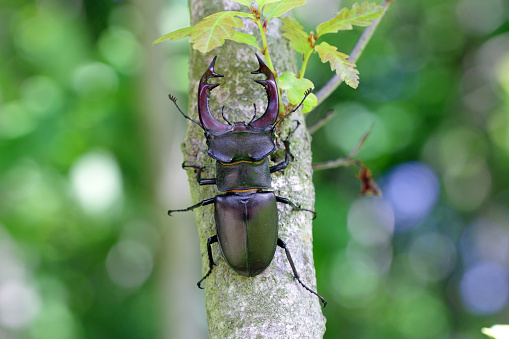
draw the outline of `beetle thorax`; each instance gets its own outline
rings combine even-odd
[[[258,162],[262,160],[275,150],[275,144],[273,140],[272,130],[262,131],[254,131],[244,124],[247,129],[235,129],[219,135],[215,135],[211,134],[207,135],[207,143],[209,147],[208,152],[209,156],[221,162],[226,164],[239,161]]]

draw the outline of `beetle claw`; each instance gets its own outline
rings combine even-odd
[[[205,167],[198,165],[191,165],[193,164],[187,165],[186,162],[183,162],[182,164],[182,168],[184,169],[188,168],[192,168],[196,170],[202,171]]]
[[[201,283],[210,275],[213,267],[217,265],[214,263],[213,262],[209,269],[208,273],[197,283],[198,288],[200,289],[204,289],[205,288],[201,287]]]

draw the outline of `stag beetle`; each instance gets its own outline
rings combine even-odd
[[[227,124],[221,123],[213,117],[209,109],[209,99],[210,91],[220,85],[206,83],[212,77],[224,77],[214,71],[216,56],[200,80],[198,91],[198,110],[200,122],[195,121],[184,113],[176,103],[176,98],[169,95],[181,114],[204,130],[208,148],[208,155],[216,160],[216,178],[202,178],[203,166],[182,164],[183,168],[194,168],[197,172],[196,180],[201,185],[216,185],[218,190],[226,193],[202,201],[185,209],[169,210],[168,213],[189,211],[198,207],[214,204],[215,212],[216,234],[208,239],[207,248],[209,263],[208,273],[196,284],[201,288],[201,283],[210,275],[215,264],[212,256],[211,245],[218,242],[224,258],[230,267],[239,274],[248,277],[256,276],[267,268],[275,255],[276,245],[284,249],[295,278],[307,290],[318,297],[326,305],[324,298],[306,286],[301,280],[293,262],[290,252],[285,242],[278,237],[278,215],[277,202],[290,205],[294,210],[311,212],[316,216],[316,212],[300,207],[287,199],[276,195],[271,191],[263,191],[271,187],[271,173],[285,169],[290,162],[289,139],[298,127],[299,123],[284,141],[285,151],[285,160],[270,167],[268,157],[276,148],[274,141],[276,125],[299,107],[311,91],[306,91],[304,98],[297,107],[276,121],[279,112],[278,89],[274,75],[257,54],[259,68],[251,74],[265,74],[267,80],[254,80],[265,87],[268,99],[266,112],[256,120],[256,105],[254,117],[248,123],[242,122],[231,123],[222,115]]]

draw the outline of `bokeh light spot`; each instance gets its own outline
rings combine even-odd
[[[504,89],[508,94],[509,92],[509,51],[506,51],[500,58],[500,59],[497,64],[495,70],[495,74],[499,83]]]
[[[390,142],[390,147],[391,152],[395,152],[403,148],[413,141],[415,134],[415,130],[418,125],[418,117],[411,107],[403,105],[389,103],[380,106],[380,107],[377,111],[377,115],[383,122],[383,127],[387,126],[388,129],[387,136]],[[373,127],[373,133],[379,128],[381,128],[376,121]],[[368,146],[371,142],[371,135],[370,135],[364,146]]]
[[[126,288],[136,288],[142,285],[151,274],[153,265],[153,258],[146,246],[137,241],[131,240],[122,240],[110,249],[106,261],[106,265],[109,277],[116,285]]]
[[[507,112],[501,110],[494,113],[490,118],[488,124],[488,130],[490,137],[494,144],[501,148],[507,154],[509,154],[509,117]],[[508,86],[508,94],[509,92],[509,84]]]
[[[75,162],[72,167],[70,173],[70,177],[73,191],[81,204],[88,212],[102,212],[112,207],[112,205],[120,199],[122,192],[122,178],[120,170],[116,161],[109,153],[103,152],[91,152],[84,155]]]
[[[346,307],[351,308],[359,308],[365,306],[375,298],[378,287],[379,287],[380,275],[377,268],[373,263],[362,256],[355,256],[350,255],[347,259],[344,255],[339,255],[331,273],[331,285],[336,286],[333,291],[337,301]]]
[[[42,115],[53,113],[62,105],[63,97],[61,90],[53,79],[45,76],[35,76],[27,79],[23,82],[20,88],[20,94],[23,105],[32,112]]]
[[[487,218],[482,218],[475,221],[464,230],[459,243],[462,259],[466,265],[470,266],[483,261],[495,262],[505,266],[509,265],[509,231],[506,224],[499,224]]]
[[[90,63],[77,68],[73,75],[73,84],[76,91],[81,95],[92,101],[101,99],[105,97],[116,90],[118,86],[118,79],[117,75],[110,66],[97,62]]]
[[[47,338],[56,339],[74,339],[83,338],[85,335],[81,326],[80,322],[76,319],[74,314],[68,305],[64,301],[57,298],[48,298],[48,300],[44,300],[40,314],[36,319],[30,329],[31,338],[38,339],[43,339]]]
[[[0,284],[0,324],[8,328],[15,329],[19,329],[28,326],[38,313],[40,308],[40,300],[38,295],[33,288],[30,287],[21,281],[13,280]]]
[[[1,112],[0,117],[0,138],[16,138],[27,134],[33,131],[36,126],[36,120],[35,116],[22,106],[20,102],[15,101],[3,104],[0,104],[0,108]]]
[[[477,209],[484,201],[487,198],[491,188],[491,175],[485,161],[480,157],[475,156],[469,158],[466,164],[457,172],[452,168],[446,172],[443,178],[445,190],[451,202],[459,209],[467,211],[471,211]]]
[[[448,321],[446,316],[447,312],[443,302],[428,292],[424,292],[411,298],[403,298],[396,301],[396,319],[399,330],[404,338],[417,338],[422,339],[426,338],[433,339],[446,337],[448,325]]]
[[[496,313],[502,309],[507,305],[509,296],[509,275],[506,268],[492,262],[482,262],[466,270],[460,284],[460,290],[462,299],[465,307],[474,314],[485,315]]]
[[[417,237],[412,243],[408,255],[412,269],[419,278],[425,281],[438,281],[444,279],[451,273],[455,266],[457,257],[455,247],[452,241],[448,238],[438,233],[431,233]]]
[[[444,170],[448,170],[449,172],[458,173],[464,171],[475,156],[486,153],[488,147],[478,131],[470,128],[460,127],[449,128],[442,133],[440,137],[440,146],[438,154]]]
[[[394,228],[394,216],[392,208],[387,202],[379,198],[370,197],[367,197],[356,200],[352,205],[348,213],[348,229],[354,239],[361,244],[368,246],[377,245],[384,245],[390,242]]]
[[[125,72],[132,73],[137,71],[141,60],[141,54],[140,47],[134,35],[130,32],[124,29],[117,27],[113,27],[103,33],[98,42],[98,49],[102,56],[111,64]]]
[[[391,171],[382,189],[385,197],[394,210],[396,223],[396,231],[403,231],[412,229],[418,225],[417,223],[426,217],[431,211],[437,200],[440,189],[438,179],[434,171],[425,164],[417,162],[410,162],[398,166]]]
[[[22,52],[26,53],[26,55],[35,58],[42,58],[44,53],[59,47],[59,40],[63,34],[61,27],[59,27],[59,21],[56,13],[42,9],[37,15],[27,20],[24,20],[18,28],[16,32],[16,37],[15,41]]]
[[[505,20],[503,3],[499,0],[485,0],[481,1],[475,0],[463,0],[458,3],[457,12],[459,20],[465,31],[466,31],[474,35],[482,35],[489,34],[502,24],[504,18]]]

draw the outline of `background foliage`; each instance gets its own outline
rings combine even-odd
[[[185,122],[177,118],[168,127],[174,137],[172,146],[147,125],[145,99],[155,102],[157,114],[179,116],[170,103],[140,84],[154,49],[165,56],[148,82],[184,101],[187,90],[187,41],[151,46],[152,41],[163,34],[189,25],[186,2],[124,1],[0,0],[0,227],[0,338],[123,338],[206,337],[204,308],[194,308],[189,304],[200,304],[201,292],[193,285],[200,276],[199,258],[167,253],[175,240],[198,252],[193,240],[178,236],[178,228],[193,230],[192,226],[161,219],[170,203],[185,207],[189,200],[181,185],[170,185],[159,177],[148,139],[160,140],[159,148],[178,148]],[[360,198],[358,181],[350,168],[315,172],[318,218],[314,220],[315,254],[319,293],[328,298],[326,338],[483,338],[480,328],[509,321],[509,178],[509,5],[501,0],[416,0],[394,2],[358,63],[361,83],[356,91],[344,85],[317,110],[322,113],[331,108],[338,112],[330,124],[313,135],[314,162],[333,159],[348,153],[365,130],[374,122],[374,128],[358,157],[372,169],[384,194],[383,198]],[[352,5],[352,1],[316,0],[293,12],[308,32],[341,8]],[[324,41],[349,52],[362,31],[361,27],[341,34],[323,36]],[[329,66],[312,59],[306,73],[319,89],[331,75]],[[159,5],[158,15],[147,21],[141,13],[151,4]],[[161,187],[178,198],[165,200],[154,187]],[[181,165],[181,154],[160,161]],[[184,263],[184,269],[174,271],[175,262]],[[168,295],[166,286],[181,286]],[[152,26],[155,34],[142,34]]]

